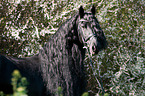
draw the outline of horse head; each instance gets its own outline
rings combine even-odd
[[[101,28],[97,19],[95,16],[95,9],[94,5],[91,9],[91,12],[84,12],[84,10],[82,6],[79,9],[79,14],[76,25],[77,26],[78,36],[81,43],[83,43],[83,44],[89,51],[91,55],[96,54],[103,49],[105,49],[107,46],[107,42],[104,34],[102,29]]]

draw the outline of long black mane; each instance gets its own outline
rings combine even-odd
[[[77,35],[78,35],[76,27],[76,23],[78,16],[78,14],[77,14],[63,24],[58,30],[49,40],[43,49],[44,50],[41,50],[39,55],[41,58],[42,65],[41,66],[43,70],[44,68],[42,75],[43,73],[43,78],[46,83],[47,81],[47,85],[46,85],[48,89],[47,90],[51,92],[49,93],[55,93],[57,90],[58,86],[62,87],[64,96],[77,96],[81,95],[84,90],[85,86],[84,77],[85,76],[83,70],[83,64],[82,64],[84,56],[85,56],[85,51],[82,47],[82,44],[81,44]]]

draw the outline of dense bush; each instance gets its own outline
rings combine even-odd
[[[92,57],[93,62],[95,69],[95,72],[100,82],[101,80],[99,79],[101,76],[105,90],[105,91],[111,95],[123,95],[135,96],[133,95],[141,96],[145,95],[145,62],[145,21],[144,0],[89,0],[91,1],[85,0],[78,1],[74,0],[66,0],[68,1],[60,0],[46,0],[48,1],[42,0],[12,0],[16,2],[9,2],[2,0],[0,4],[0,41],[0,53],[21,57],[26,56],[30,56],[38,52],[42,45],[46,42],[50,35],[52,35],[62,23],[73,15],[78,9],[81,4],[88,11],[93,4],[97,7],[97,11],[96,15],[104,32],[108,42],[108,48],[97,55]],[[89,59],[86,55],[85,63],[88,75],[88,86],[89,92],[97,94],[101,93],[101,90],[92,74],[91,68],[89,64]]]

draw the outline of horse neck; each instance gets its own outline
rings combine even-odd
[[[75,79],[75,78],[79,79],[78,78],[82,76],[83,75],[79,75],[83,72],[83,63],[82,65],[84,51],[82,49],[79,45],[79,44],[71,42],[70,41],[69,43],[67,38],[72,30],[76,21],[76,19],[77,15],[76,15],[62,25],[55,34],[51,37],[50,38],[47,43],[40,52],[39,56],[41,57],[41,65],[42,73],[43,78],[47,85],[48,90],[51,90],[52,93],[57,91],[57,87],[53,86],[55,85],[59,85],[58,82],[62,82],[63,81],[68,82],[66,86],[68,86],[66,90],[68,90],[65,92],[68,92],[72,90],[69,84],[70,82],[74,82],[74,84],[77,82],[71,81]],[[53,80],[51,76],[54,75],[55,73],[55,77],[53,77]],[[63,77],[64,81],[62,79]],[[53,83],[55,82],[56,84]],[[68,94],[67,96],[69,96]],[[67,47],[68,46],[70,47]]]

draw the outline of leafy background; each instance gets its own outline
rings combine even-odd
[[[108,42],[108,46],[107,49],[92,57],[93,62],[95,69],[95,73],[99,80],[99,82],[102,77],[103,84],[105,91],[111,95],[136,96],[144,96],[145,94],[145,33],[145,0],[79,0],[81,1],[75,0],[0,0],[0,54],[6,54],[10,56],[19,57],[24,57],[31,56],[37,53],[46,42],[51,35],[54,34],[61,24],[69,18],[78,11],[78,9],[82,4],[86,11],[90,11],[91,6],[94,5],[96,6],[96,12],[97,10],[96,16],[98,19],[106,37]],[[101,93],[101,90],[97,82],[92,73],[91,68],[89,64],[89,59],[86,55],[85,61],[86,71],[88,74],[88,84],[87,88],[92,95]]]

